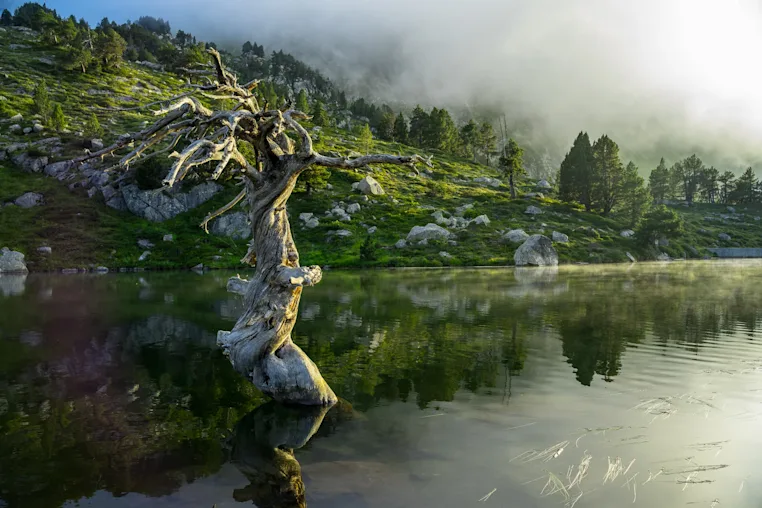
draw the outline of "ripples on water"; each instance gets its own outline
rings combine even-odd
[[[322,284],[305,292],[294,339],[307,351],[344,402],[326,414],[285,409],[269,403],[234,372],[213,344],[217,329],[230,329],[241,303],[223,291],[227,273],[0,277],[0,507],[82,506],[231,506],[247,503],[262,507],[403,507],[436,506],[589,507],[758,506],[762,409],[762,352],[759,334],[762,264],[712,262],[524,270],[438,270],[326,274]]]

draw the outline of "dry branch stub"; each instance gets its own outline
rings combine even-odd
[[[336,396],[321,375],[317,367],[292,340],[291,333],[297,317],[302,288],[318,284],[323,274],[319,266],[301,267],[285,207],[300,174],[314,164],[334,168],[360,168],[373,163],[413,166],[418,163],[431,166],[431,160],[419,156],[369,155],[352,159],[328,157],[315,152],[309,133],[297,121],[309,116],[297,110],[262,109],[252,91],[258,82],[239,85],[236,77],[225,69],[218,51],[209,49],[216,80],[207,85],[194,85],[191,91],[176,98],[155,114],[162,117],[151,126],[139,132],[122,137],[112,145],[74,160],[74,164],[120,155],[119,168],[128,170],[155,154],[169,153],[174,162],[163,184],[171,188],[201,166],[216,163],[211,178],[216,180],[227,171],[242,180],[243,189],[232,202],[207,216],[201,225],[205,229],[210,221],[245,200],[252,229],[252,243],[242,262],[255,266],[250,281],[240,281],[235,287],[244,294],[245,308],[232,330],[218,332],[218,343],[229,357],[234,368],[253,382],[255,386],[279,402],[308,405],[330,405],[336,403]],[[215,111],[207,107],[198,97],[213,101],[220,99],[237,103],[232,110]],[[254,149],[254,160],[247,160],[238,149],[238,141],[247,141]],[[298,143],[288,137],[287,132],[295,133]]]

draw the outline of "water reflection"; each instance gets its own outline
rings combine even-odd
[[[226,293],[224,274],[157,274],[62,277],[30,276],[0,292],[0,458],[0,499],[10,506],[54,506],[111,492],[114,501],[126,493],[140,493],[154,500],[170,497],[207,477],[220,474],[231,461],[250,484],[236,489],[234,499],[252,501],[258,506],[303,506],[306,493],[294,450],[301,449],[312,461],[310,435],[329,435],[335,423],[332,417],[261,405],[265,399],[232,370],[214,344],[217,329],[229,329],[240,308],[240,298]],[[539,411],[526,403],[539,394],[564,399],[579,391],[625,386],[634,378],[645,387],[666,383],[694,385],[693,373],[699,368],[711,372],[742,372],[724,364],[731,358],[755,359],[762,298],[762,264],[686,263],[669,266],[563,268],[548,270],[488,270],[333,273],[321,284],[305,293],[295,339],[316,362],[333,389],[363,414],[402,404],[413,420],[419,410],[436,411],[463,398],[493,397],[500,411]],[[387,430],[375,436],[381,443],[394,443]],[[596,418],[609,418],[603,408]]]

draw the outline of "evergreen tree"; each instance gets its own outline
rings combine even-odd
[[[43,123],[47,124],[49,122],[51,115],[53,106],[50,99],[46,81],[42,79],[34,90],[33,99],[35,110],[43,118]]]
[[[97,35],[95,49],[95,54],[104,69],[114,69],[121,65],[124,53],[127,45],[125,40],[112,28],[109,28]]]
[[[254,48],[253,47],[252,43],[249,41],[247,41],[243,44],[242,49],[242,54],[246,54],[252,52]]]
[[[750,166],[737,180],[735,187],[731,194],[730,200],[735,203],[746,204],[754,202],[756,197],[757,179],[753,170]]]
[[[675,169],[675,178],[681,182],[683,195],[688,204],[692,204],[696,195],[704,168],[703,162],[695,154],[677,163],[674,167]]]
[[[479,128],[472,118],[471,120],[460,129],[460,136],[463,148],[466,156],[472,157],[475,162],[476,160],[476,151],[480,144],[480,133]]]
[[[373,142],[373,136],[369,124],[364,124],[359,128],[358,135],[358,139],[360,146],[361,150],[367,155],[372,150]]]
[[[622,199],[623,195],[624,173],[624,167],[619,157],[619,146],[605,134],[594,143],[592,148],[593,162],[591,200],[594,207],[600,209],[603,215],[608,215]]]
[[[4,9],[2,13],[2,15],[0,15],[0,25],[5,26],[11,26],[13,23],[13,16],[8,9]]]
[[[651,173],[649,179],[649,186],[650,192],[654,200],[658,203],[663,201],[672,194],[670,187],[670,179],[669,170],[666,165],[664,158],[661,158],[659,165]]]
[[[330,120],[324,106],[322,102],[318,100],[314,103],[312,111],[312,121],[314,125],[324,127],[329,125]]]
[[[377,128],[378,134],[380,139],[387,141],[394,141],[395,116],[393,113],[385,112],[382,117]]]
[[[425,145],[426,137],[429,126],[429,116],[419,105],[413,110],[410,122],[409,133],[409,139],[412,145],[419,147],[424,147]]]
[[[456,153],[459,147],[458,131],[452,118],[447,110],[441,109],[433,108],[429,116],[428,142],[428,146],[449,153]]]
[[[511,138],[506,146],[505,153],[500,159],[499,164],[500,171],[509,179],[509,185],[512,199],[516,198],[515,182],[517,178],[525,173],[523,158],[524,150]]]
[[[700,175],[700,184],[701,194],[705,201],[714,204],[716,200],[719,191],[718,180],[720,176],[719,172],[720,171],[713,167],[705,168]]]
[[[648,191],[645,187],[645,183],[643,178],[639,174],[637,166],[631,161],[624,169],[622,187],[621,191],[622,195],[621,202],[619,206],[620,212],[627,222],[629,227],[635,227],[645,212],[650,207],[651,197]]]
[[[730,196],[735,183],[735,176],[732,172],[727,171],[718,177],[718,181],[721,185],[720,190],[720,197],[721,203],[726,204],[730,203]]]
[[[338,95],[337,106],[338,104],[339,109],[343,111],[348,109],[348,101],[346,95],[344,91],[340,91]]]
[[[409,140],[408,137],[408,127],[407,122],[401,111],[396,118],[394,125],[394,140],[400,143],[407,144]]]
[[[65,116],[61,104],[56,103],[53,109],[50,125],[57,131],[60,132],[66,129],[67,124]]]
[[[296,110],[303,112],[309,112],[309,106],[307,94],[305,89],[301,89],[297,95],[296,104]]]
[[[659,205],[651,209],[644,217],[636,229],[636,237],[643,245],[652,245],[654,242],[663,237],[669,239],[679,236],[683,231],[683,221],[677,213],[663,205]]]
[[[561,200],[569,202],[578,202],[584,205],[587,211],[592,210],[591,191],[592,183],[593,161],[592,147],[587,133],[580,131],[571,149],[562,162],[559,175],[559,192]]]
[[[100,124],[98,117],[92,112],[85,123],[84,128],[84,136],[88,138],[100,138],[103,136],[104,132]]]
[[[479,133],[479,147],[486,158],[494,151],[496,142],[497,139],[492,124],[485,122],[480,126]]]

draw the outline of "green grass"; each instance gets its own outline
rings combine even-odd
[[[548,197],[540,199],[511,199],[508,187],[486,188],[470,183],[475,177],[499,177],[495,169],[433,150],[422,155],[434,157],[433,174],[410,175],[410,168],[374,165],[372,175],[388,193],[384,196],[372,196],[368,203],[350,187],[365,176],[358,171],[335,170],[330,177],[331,190],[295,193],[289,201],[292,227],[302,263],[350,267],[511,265],[517,245],[501,243],[499,231],[523,228],[528,234],[560,232],[569,235],[569,244],[555,244],[562,263],[627,262],[626,251],[641,259],[652,259],[659,252],[618,234],[629,225],[615,217],[603,217]],[[201,207],[159,225],[107,207],[99,197],[89,199],[81,188],[71,193],[65,184],[37,175],[24,174],[7,161],[0,168],[0,202],[9,201],[29,190],[44,193],[46,205],[28,210],[11,207],[0,209],[0,244],[26,253],[32,271],[99,266],[162,269],[187,268],[201,263],[213,267],[238,267],[248,243],[204,234],[198,225],[207,212],[227,202],[238,190],[231,187]],[[0,110],[0,142],[5,144],[34,141],[53,135],[49,132],[27,135],[8,133],[9,118],[20,112],[24,117],[22,127],[30,126],[34,118],[32,90],[43,77],[48,81],[52,101],[62,103],[72,134],[62,134],[64,152],[51,160],[68,159],[82,152],[82,141],[76,135],[92,111],[96,113],[105,132],[105,143],[123,133],[136,130],[155,119],[150,110],[112,111],[103,108],[125,108],[166,98],[181,92],[183,82],[176,76],[127,65],[114,74],[83,74],[41,64],[37,59],[43,56],[63,61],[59,50],[42,46],[14,30],[0,31],[0,45],[26,44],[30,49],[0,51]],[[725,206],[699,205],[691,208],[676,208],[686,221],[686,234],[660,250],[674,257],[704,257],[709,246],[757,247],[762,236],[762,222],[752,218],[762,215],[762,207],[737,210],[746,214],[746,221],[705,221],[707,213],[723,213]],[[467,202],[475,206],[464,215],[469,219],[485,213],[492,223],[454,231],[457,245],[441,242],[397,250],[393,245],[415,226],[435,222],[431,215],[437,208],[451,213]],[[360,151],[359,143],[351,132],[325,127],[315,138],[315,148],[323,153]],[[360,203],[361,209],[349,223],[327,220],[323,213],[339,201]],[[378,252],[373,262],[360,260],[360,247],[368,234],[362,224],[377,226]],[[375,141],[373,151],[407,155],[418,151],[402,144]],[[303,228],[297,215],[310,211],[320,217],[320,226],[311,230]],[[156,244],[148,260],[138,261],[143,250],[136,243],[143,238]],[[353,236],[326,242],[328,232],[347,228]],[[523,213],[530,204],[541,208],[544,213],[534,218]],[[533,182],[519,182],[519,193],[534,191]],[[47,257],[36,252],[40,245],[49,245],[54,253]],[[731,242],[719,242],[718,235],[724,232],[732,237]],[[163,235],[173,233],[175,242],[162,242]],[[438,255],[442,250],[450,253],[449,259]]]

